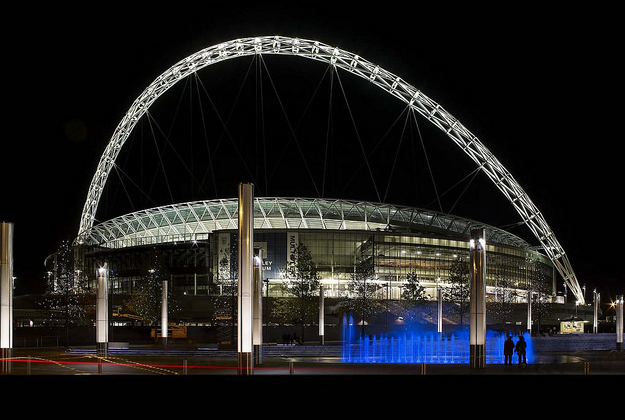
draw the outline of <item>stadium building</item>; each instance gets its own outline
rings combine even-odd
[[[528,289],[533,282],[542,281],[555,295],[555,270],[549,259],[536,251],[525,241],[503,230],[471,220],[422,209],[359,201],[299,198],[254,198],[254,246],[263,250],[263,296],[278,297],[281,293],[279,285],[287,279],[286,268],[292,251],[299,243],[307,248],[320,275],[326,297],[344,297],[359,260],[367,259],[373,263],[374,273],[370,281],[379,284],[380,298],[399,299],[408,274],[415,274],[431,299],[435,299],[437,285],[444,287],[454,266],[459,261],[469,262],[469,239],[471,228],[485,228],[487,241],[487,295],[494,300],[497,288],[505,284],[521,291]],[[112,293],[129,294],[138,280],[146,275],[158,260],[160,271],[166,274],[171,292],[191,296],[220,295],[220,284],[237,277],[237,198],[174,204],[131,213],[97,224],[81,236],[78,250],[91,285],[95,285],[96,268],[106,260],[110,271]]]

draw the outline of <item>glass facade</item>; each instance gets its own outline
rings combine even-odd
[[[358,258],[368,257],[372,259],[375,273],[370,282],[379,284],[380,298],[400,299],[403,285],[409,273],[414,273],[430,298],[434,298],[437,285],[447,282],[452,268],[460,260],[469,261],[469,240],[442,238],[414,234],[377,231],[321,230],[255,230],[254,235],[254,246],[263,250],[263,295],[280,296],[280,284],[286,280],[286,270],[291,250],[300,243],[309,250],[327,297],[338,297],[347,292]],[[220,295],[223,291],[223,285],[237,278],[237,231],[229,230],[214,233],[203,241],[170,242],[126,248],[104,249],[85,253],[87,266],[96,267],[97,261],[106,260],[111,268],[111,286],[113,293],[122,294],[131,293],[136,282],[158,263],[160,271],[170,280],[170,289],[174,292],[189,295]],[[487,292],[494,296],[493,290],[502,280],[517,289],[526,290],[533,278],[528,265],[533,261],[532,270],[542,270],[542,280],[553,284],[555,272],[549,260],[535,251],[494,244],[487,244]]]
[[[373,282],[377,282],[385,298],[399,299],[408,273],[416,274],[420,284],[425,287],[428,294],[434,298],[437,284],[443,284],[448,280],[450,272],[459,260],[469,261],[469,240],[437,238],[401,233],[354,231],[307,231],[272,232],[270,238],[263,233],[255,233],[255,245],[267,249],[262,276],[271,283],[279,284],[285,277],[285,271],[288,258],[286,251],[294,241],[305,246],[310,252],[322,282],[327,297],[338,297],[345,292],[354,272],[356,261],[360,258],[371,256],[375,271]],[[536,252],[498,245],[487,245],[487,285],[493,290],[502,280],[520,290],[526,290],[534,278],[529,269],[530,262],[536,262],[532,266],[542,271],[544,280],[553,283],[555,272],[549,260]],[[270,289],[277,293],[278,288]]]

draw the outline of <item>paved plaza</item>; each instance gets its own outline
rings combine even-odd
[[[570,352],[554,351],[536,355],[533,362],[528,363],[525,367],[488,364],[482,369],[476,369],[464,363],[343,363],[337,346],[301,346],[299,353],[296,348],[287,355],[268,351],[260,363],[255,363],[253,374],[257,376],[276,375],[406,375],[421,376],[444,375],[625,375],[625,352],[614,350],[586,350]],[[98,355],[93,348],[26,348],[14,349],[10,361],[3,361],[3,375],[157,375],[161,376],[196,375],[240,375],[236,352],[201,348],[141,346],[127,349],[112,349],[105,355]],[[312,353],[311,348],[318,349]]]

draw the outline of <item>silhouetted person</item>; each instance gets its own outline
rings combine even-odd
[[[513,341],[511,336],[508,336],[505,342],[504,343],[504,359],[505,357],[504,365],[508,365],[511,366],[512,364],[512,357],[514,350],[515,345]]]
[[[515,350],[518,356],[519,360],[519,365],[527,363],[526,362],[526,343],[523,337],[524,336],[520,336],[519,339],[516,344]]]

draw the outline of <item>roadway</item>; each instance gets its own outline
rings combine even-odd
[[[294,352],[289,355],[275,355],[263,357],[262,363],[256,363],[253,372],[254,376],[277,375],[409,375],[418,376],[441,375],[625,375],[625,351],[601,351],[553,352],[537,355],[535,362],[523,367],[488,364],[482,369],[471,368],[468,364],[416,363],[393,364],[389,363],[343,363],[333,350],[326,355],[299,356]],[[13,348],[12,359],[3,361],[3,375],[128,375],[184,376],[189,375],[239,375],[236,353],[179,349],[144,348],[140,351],[112,351],[101,357],[92,349],[69,349],[59,348]]]

